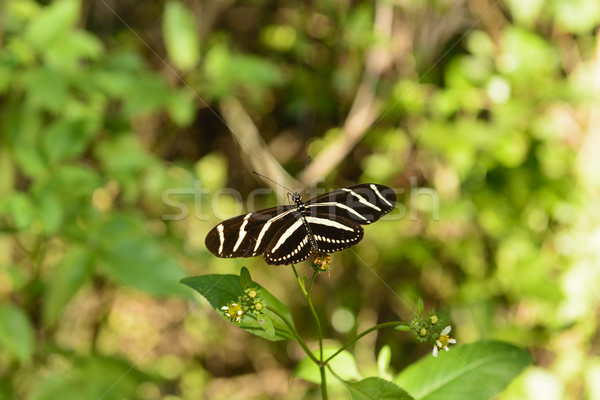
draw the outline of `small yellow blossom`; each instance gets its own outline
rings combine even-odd
[[[239,322],[244,313],[242,306],[237,303],[231,303],[230,305],[221,307],[221,310],[225,311],[225,315],[232,321]]]
[[[329,272],[331,260],[331,255],[327,253],[319,252],[313,252],[313,256],[314,256],[312,263],[313,269],[321,271],[328,271],[329,274]]]

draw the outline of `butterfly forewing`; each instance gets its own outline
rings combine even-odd
[[[374,184],[362,184],[347,188],[339,189],[316,197],[306,202],[305,205],[308,211],[319,216],[324,216],[329,215],[331,219],[344,218],[360,224],[369,224],[376,221],[389,212],[394,208],[396,201],[396,196],[394,191],[390,188],[382,185]]]
[[[239,216],[226,220],[212,229],[207,236],[205,242],[207,248],[214,254],[220,257],[228,258],[233,257],[251,257],[263,254],[273,234],[286,224],[286,217],[294,211],[294,206],[279,206]]]

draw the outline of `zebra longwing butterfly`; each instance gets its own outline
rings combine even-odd
[[[293,205],[286,205],[266,209],[231,218],[219,224],[208,233],[205,242],[207,249],[217,256],[225,258],[236,257],[250,257],[262,255],[268,264],[277,265],[296,263],[308,259],[312,250],[329,253],[346,249],[362,240],[364,232],[362,226],[376,221],[393,209],[396,202],[395,192],[391,188],[377,184],[361,184],[354,186],[340,189],[320,195],[305,202],[301,201],[301,197],[297,192],[292,194]]]

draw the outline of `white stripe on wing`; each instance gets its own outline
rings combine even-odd
[[[291,213],[296,210],[295,209],[291,209],[289,210],[277,215],[266,222],[261,230],[257,239],[256,242],[254,249],[254,253],[256,253],[260,245],[265,234],[268,230],[273,222],[285,216],[290,213]]]
[[[224,243],[224,228],[223,224],[219,224],[217,227],[217,229],[219,236],[220,244],[218,252],[218,255],[222,255]]]
[[[233,252],[236,252],[243,240],[247,233],[244,228],[248,223],[248,221],[251,215],[251,213],[249,213],[244,217],[244,221],[240,228],[238,235],[238,238],[234,247],[233,248]]]
[[[371,188],[379,198],[383,200],[389,207],[393,207],[391,203],[384,197],[382,195],[374,184],[371,184],[370,186]]]
[[[368,206],[378,211],[382,211],[379,207],[369,202],[363,197],[350,189],[346,188],[344,188],[340,190],[342,190],[347,192],[351,194],[357,198],[359,202]]]
[[[357,211],[346,205],[342,203],[336,202],[321,202],[323,203],[319,203],[309,204],[305,207],[309,208],[321,206],[330,206],[332,205],[338,207],[347,211],[351,214],[353,214],[362,219],[366,221],[368,221],[368,219],[366,218]]]

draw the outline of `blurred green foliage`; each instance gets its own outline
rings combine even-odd
[[[244,264],[278,298],[287,298],[295,321],[307,318],[288,289],[294,285],[290,270],[266,266],[260,259],[237,261],[215,259],[203,248],[204,236],[217,220],[203,217],[218,207],[220,217],[241,211],[240,199],[213,194],[227,185],[247,195],[262,184],[249,173],[257,154],[234,139],[220,108],[226,99],[237,98],[257,127],[269,153],[291,173],[300,173],[308,152],[315,158],[345,137],[343,126],[361,86],[370,90],[379,108],[376,120],[334,168],[323,173],[327,189],[358,181],[376,181],[397,188],[401,205],[397,218],[368,228],[363,243],[334,257],[332,278],[319,280],[314,292],[318,313],[328,318],[340,307],[353,311],[357,322],[351,334],[395,314],[408,321],[418,296],[430,305],[445,308],[459,343],[496,338],[530,349],[535,363],[501,398],[599,398],[600,360],[592,351],[597,346],[600,218],[598,211],[598,85],[600,4],[595,0],[464,2],[431,1],[291,4],[232,3],[191,1],[145,2],[133,7],[126,2],[8,0],[0,3],[0,348],[0,399],[220,398],[319,398],[313,386],[300,383],[288,390],[286,381],[299,356],[296,350],[239,334],[205,310],[205,303],[189,308],[190,291],[178,283],[182,276],[230,272]],[[362,376],[377,375],[377,355],[383,343],[391,346],[390,371],[397,372],[431,351],[391,331],[360,342],[352,349]],[[168,219],[175,200],[189,207],[186,219]],[[274,195],[257,196],[257,207],[275,204]],[[211,195],[198,195],[195,182],[212,189]],[[344,342],[345,334],[331,330],[325,335]]]

